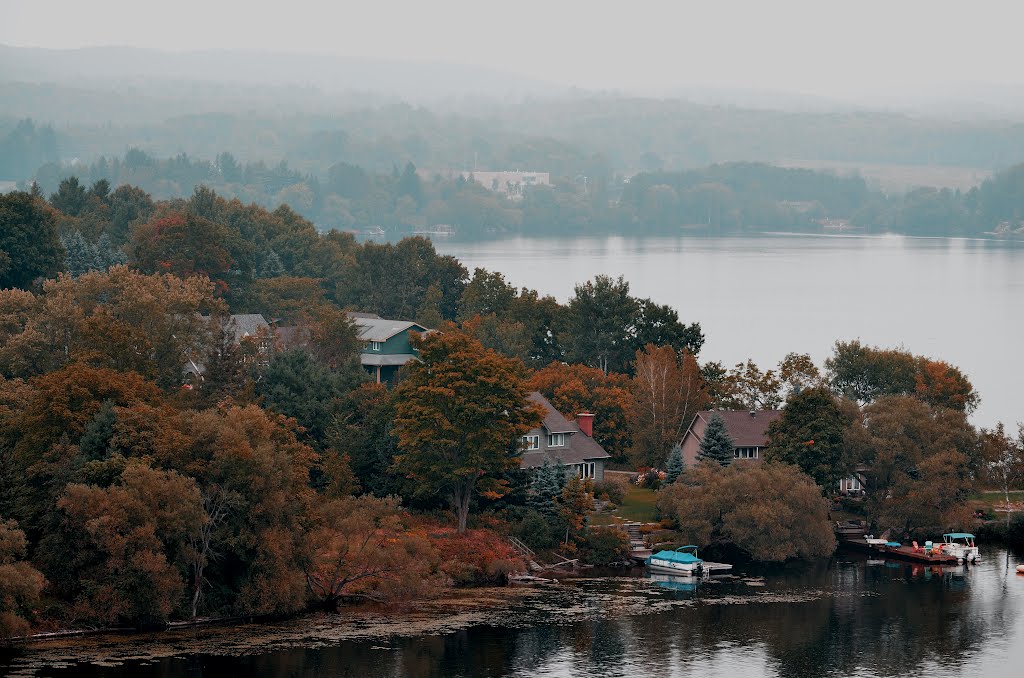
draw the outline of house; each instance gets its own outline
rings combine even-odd
[[[734,458],[739,459],[761,459],[768,444],[767,430],[770,424],[782,416],[782,410],[742,411],[719,411],[698,411],[681,441],[682,452],[685,465],[690,468],[696,463],[701,441],[708,422],[714,413],[721,417],[728,433],[734,444]]]
[[[593,437],[593,427],[594,415],[589,413],[579,413],[575,422],[569,420],[555,409],[549,401],[539,392],[533,392],[527,397],[530,401],[539,405],[544,409],[545,415],[541,426],[531,430],[522,438],[524,445],[520,467],[526,469],[539,467],[546,461],[567,466],[570,473],[599,482],[603,482],[605,462],[611,457]]]
[[[393,382],[400,367],[411,360],[417,359],[417,353],[410,341],[412,333],[425,333],[433,331],[415,322],[383,319],[377,314],[349,312],[348,316],[355,324],[359,340],[365,343],[360,352],[360,362],[367,371],[374,376],[378,383]]]
[[[221,320],[221,329],[233,345],[243,347],[243,362],[250,364],[268,365],[273,345],[274,334],[270,325],[261,314],[235,314]],[[189,358],[184,368],[185,381],[200,381],[205,369],[201,358]],[[214,323],[214,318],[209,316],[200,316],[209,323]]]

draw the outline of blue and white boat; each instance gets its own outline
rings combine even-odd
[[[704,567],[704,561],[697,556],[697,545],[687,545],[678,548],[673,551],[664,550],[653,554],[646,559],[645,563],[651,572],[681,576],[698,576],[702,574]]]

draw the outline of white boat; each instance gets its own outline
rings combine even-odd
[[[975,535],[968,533],[947,533],[943,535],[943,541],[941,548],[942,552],[957,557],[960,562],[975,562],[980,559],[980,553],[975,541]]]
[[[687,545],[672,551],[660,551],[651,555],[645,562],[651,572],[681,576],[700,576],[703,570],[703,562],[697,555],[697,545]]]

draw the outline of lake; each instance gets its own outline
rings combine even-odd
[[[822,563],[772,571],[741,571],[727,578],[699,582],[646,578],[641,571],[605,578],[589,577],[528,589],[496,589],[457,593],[444,609],[416,608],[381,621],[370,613],[306,616],[284,622],[124,636],[101,636],[34,645],[0,657],[0,674],[78,678],[93,677],[194,678],[236,675],[391,677],[539,677],[611,676],[797,678],[824,676],[977,676],[1007,678],[1020,676],[1024,660],[1024,576],[1013,572],[1024,557],[982,545],[984,558],[979,565],[933,568],[845,553]]]
[[[1024,417],[1024,400],[1020,386],[1024,381],[1024,243],[993,240],[881,236],[761,234],[752,236],[635,238],[523,238],[468,242],[439,239],[434,242],[438,251],[456,256],[472,271],[475,266],[502,272],[511,284],[533,288],[564,302],[573,295],[573,286],[601,274],[626,277],[633,294],[675,307],[684,322],[699,321],[707,337],[700,359],[721,361],[728,367],[751,357],[762,369],[776,366],[787,352],[809,353],[820,367],[837,340],[859,339],[868,344],[905,349],[955,364],[967,373],[982,399],[972,421],[987,428],[1002,420],[1012,430]]]

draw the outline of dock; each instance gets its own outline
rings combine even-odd
[[[715,574],[717,572],[724,572],[732,569],[733,565],[725,563],[721,563],[704,560],[702,563],[704,571],[711,575]]]
[[[881,551],[889,556],[920,563],[937,564],[951,564],[956,565],[959,561],[956,556],[942,553],[936,554],[930,554],[919,551],[915,551],[913,547],[909,546],[905,546],[895,547],[887,546]]]

